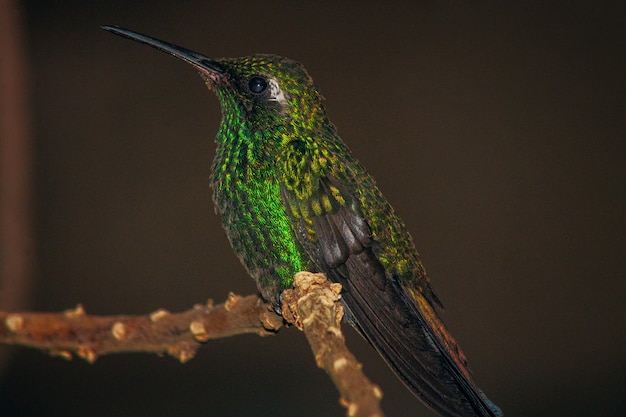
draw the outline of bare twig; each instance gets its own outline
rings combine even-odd
[[[306,272],[301,272],[295,275],[294,290],[288,290],[283,293],[283,315],[287,321],[293,323],[304,332],[315,356],[317,365],[328,373],[339,391],[341,396],[340,402],[347,410],[347,415],[351,417],[383,417],[383,413],[380,408],[381,389],[370,382],[361,370],[362,366],[348,350],[340,326],[340,322],[343,315],[343,309],[339,301],[341,285],[329,282],[324,274],[314,274]]]
[[[0,344],[14,344],[46,350],[52,354],[71,359],[73,354],[93,363],[100,355],[125,352],[151,352],[161,354],[166,353],[184,362],[192,358],[203,341],[246,333],[255,333],[262,336],[273,334],[282,327],[284,321],[295,325],[304,332],[315,356],[316,363],[329,374],[341,395],[340,402],[346,408],[348,417],[384,417],[380,407],[382,392],[380,388],[370,382],[361,370],[362,366],[348,350],[340,326],[343,310],[340,300],[341,285],[328,281],[325,275],[302,272],[295,275],[294,289],[283,291],[283,318],[275,313],[270,306],[258,296],[241,297],[231,293],[225,302],[214,306],[211,300],[205,305],[197,305],[185,312],[173,314],[165,310],[159,310],[147,316],[88,316],[82,306],[60,313],[12,313],[0,312]]]
[[[255,333],[262,336],[272,334],[282,327],[283,321],[258,295],[243,297],[231,293],[225,302],[214,306],[211,301],[205,305],[197,305],[185,312],[173,314],[165,310],[159,310],[147,316],[88,316],[80,305],[75,309],[59,313],[0,313],[0,343],[27,346],[47,350],[51,353],[70,359],[73,353],[89,362],[95,361],[98,356],[111,353],[130,352],[143,352],[166,353],[184,362],[192,358],[203,341],[246,333]]]

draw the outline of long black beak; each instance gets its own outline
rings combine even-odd
[[[214,80],[219,79],[226,71],[223,65],[214,59],[204,56],[198,53],[182,47],[142,34],[126,29],[113,26],[101,26],[101,28],[117,35],[145,44],[176,57],[190,64],[202,73]]]

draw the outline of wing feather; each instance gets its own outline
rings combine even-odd
[[[490,402],[470,378],[464,357],[425,297],[411,292],[396,275],[386,271],[375,254],[374,248],[378,243],[373,238],[369,224],[361,213],[358,202],[343,184],[334,177],[327,176],[319,179],[319,184],[305,201],[298,199],[294,193],[283,187],[282,194],[284,202],[292,216],[296,235],[303,238],[302,244],[320,270],[326,273],[331,280],[344,284],[342,299],[353,325],[378,351],[410,390],[432,408],[447,417],[494,417],[502,415],[500,410]]]

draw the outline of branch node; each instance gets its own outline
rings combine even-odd
[[[150,313],[149,317],[151,322],[155,323],[167,316],[171,315],[171,314],[168,310],[164,309],[159,309],[155,311],[151,313]]]
[[[206,328],[204,323],[201,321],[194,321],[190,323],[189,329],[193,336],[196,341],[201,342],[205,342],[209,340],[210,336]]]
[[[374,385],[372,389],[373,389],[373,392],[376,398],[380,400],[383,398],[383,393],[381,389],[378,385]]]
[[[95,352],[92,348],[88,346],[83,345],[77,347],[76,354],[79,357],[87,361],[88,363],[93,364],[97,358],[97,356]]]
[[[48,352],[52,356],[60,357],[66,360],[70,361],[73,357],[71,352],[67,350],[59,349],[53,349]]]
[[[226,302],[225,300],[224,308],[226,311],[230,311],[237,304],[241,298],[242,297],[231,292],[228,295]]]
[[[74,319],[82,317],[86,315],[86,312],[82,304],[78,304],[74,309],[69,309],[64,311],[64,315],[69,319]]]
[[[333,368],[336,372],[340,372],[343,369],[348,365],[348,362],[346,358],[345,357],[341,357],[341,358],[336,359],[333,364]]]
[[[178,359],[181,363],[185,363],[192,359],[195,355],[196,351],[196,347],[187,342],[182,342],[168,349],[168,354]]]
[[[123,322],[119,321],[118,321],[113,324],[113,325],[111,329],[112,334],[115,339],[119,341],[123,341],[126,337],[127,333],[127,331],[126,327]]]
[[[23,329],[24,325],[24,317],[20,314],[12,314],[7,316],[5,320],[5,324],[9,331],[16,333]]]

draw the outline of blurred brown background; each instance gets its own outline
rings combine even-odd
[[[626,416],[625,250],[626,174],[623,2],[544,4],[540,2],[393,2],[327,2],[67,1],[22,1],[28,60],[31,65],[35,152],[35,234],[38,253],[30,308],[39,311],[60,311],[81,302],[93,314],[144,313],[163,307],[176,312],[211,297],[222,301],[230,290],[247,295],[256,290],[231,251],[212,206],[208,178],[220,116],[218,103],[191,68],[166,55],[99,30],[98,25],[113,24],[150,34],[212,56],[238,56],[261,52],[287,55],[304,63],[327,100],[327,111],[345,141],[373,174],[412,232],[440,298],[447,306],[444,318],[471,361],[477,382],[508,416]],[[189,364],[142,354],[101,357],[94,365],[48,357],[37,351],[18,348],[0,377],[0,415],[17,417],[182,416],[343,416],[335,390],[324,373],[317,369],[302,334],[290,328],[271,338],[239,337],[208,343]],[[387,416],[426,416],[433,415],[404,389],[369,346],[351,332],[349,342],[371,378],[383,387]]]

